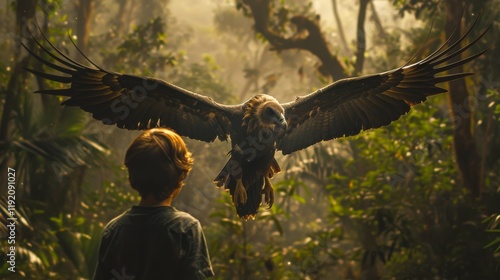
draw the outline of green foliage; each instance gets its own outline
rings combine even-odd
[[[295,245],[288,245],[284,243],[285,224],[289,219],[289,209],[286,209],[292,201],[303,203],[304,197],[297,195],[299,189],[305,186],[292,181],[288,181],[275,184],[275,193],[277,201],[271,209],[260,209],[255,221],[244,221],[238,218],[228,192],[223,193],[222,197],[218,199],[214,209],[210,215],[210,224],[204,227],[205,233],[209,244],[210,254],[216,275],[215,279],[296,279],[294,275],[290,273],[288,263],[301,257]]]
[[[54,97],[42,97],[32,94],[33,88],[28,84],[17,88],[17,102],[12,109],[13,115],[9,140],[0,144],[1,149],[6,152],[3,156],[13,159],[9,165],[16,170],[16,234],[16,274],[7,270],[8,264],[2,260],[0,275],[13,279],[74,279],[80,276],[90,277],[89,265],[93,266],[93,261],[86,262],[92,242],[99,239],[91,239],[90,234],[98,233],[96,228],[84,227],[86,221],[73,208],[81,202],[79,198],[81,179],[87,167],[102,163],[109,149],[97,138],[96,134],[86,130],[87,116],[77,109],[53,110],[59,100]],[[1,209],[3,217],[9,217],[6,208],[6,197],[2,196]],[[55,36],[60,33],[53,32],[50,37]]]
[[[19,101],[13,111],[16,116],[11,137],[7,142],[0,144],[1,148],[7,151],[6,156],[16,159],[15,166],[19,179],[25,182],[24,188],[16,194],[20,197],[43,201],[48,204],[65,205],[60,202],[66,200],[70,193],[77,188],[75,180],[71,182],[65,181],[70,177],[64,176],[69,174],[76,176],[86,167],[101,164],[103,159],[109,152],[107,148],[98,138],[96,134],[85,130],[85,124],[88,118],[82,112],[73,108],[62,110],[53,110],[53,106],[59,101],[54,97],[40,97],[26,91],[20,91]],[[50,195],[51,191],[59,195]],[[30,87],[24,90],[32,90]],[[76,199],[73,203],[78,203]]]
[[[500,235],[500,215],[494,214],[489,217],[482,222],[488,222],[488,228],[487,232],[491,233],[495,233],[496,235]],[[485,248],[494,247],[497,259],[499,257],[498,253],[500,252],[500,236],[499,236],[485,246]]]
[[[481,222],[483,211],[489,212],[494,211],[497,202],[491,201],[480,210],[462,187],[451,156],[452,148],[451,124],[442,118],[443,114],[435,109],[435,104],[427,103],[419,106],[407,116],[385,128],[367,132],[362,135],[337,141],[342,147],[333,146],[335,157],[330,164],[333,171],[325,190],[330,200],[329,219],[335,230],[341,229],[342,234],[333,247],[345,248],[339,254],[331,256],[328,261],[338,264],[343,263],[338,256],[355,263],[363,277],[382,275],[388,279],[414,278],[421,279],[442,276],[449,278],[480,276],[483,280],[499,276],[491,252],[481,249],[489,242]],[[296,175],[300,178],[317,183],[321,182],[321,178],[310,180],[316,170],[313,163],[321,163],[331,152],[317,148],[307,162],[302,163]]]
[[[223,196],[217,200],[217,205],[210,215],[212,223],[205,228],[205,233],[209,244],[210,254],[213,266],[216,273],[216,279],[225,279],[229,278],[240,279],[263,279],[266,272],[263,268],[263,263],[267,254],[262,254],[262,250],[265,244],[258,241],[265,237],[260,234],[264,232],[268,235],[279,235],[275,230],[279,230],[279,226],[275,229],[271,228],[273,214],[262,215],[257,217],[258,223],[254,222],[246,222],[238,218],[235,212],[229,193],[225,192]]]
[[[239,38],[251,37],[251,35],[248,31],[251,27],[251,23],[249,19],[245,17],[241,17],[238,11],[231,7],[215,10],[214,23],[216,28],[221,32],[228,33]]]
[[[230,87],[221,79],[219,74],[221,70],[212,56],[204,54],[201,63],[194,63],[187,67],[179,67],[175,68],[170,75],[172,78],[172,83],[195,92],[203,92],[203,94],[213,98],[218,102],[230,104],[236,102],[235,97],[231,94]]]
[[[440,6],[440,1],[436,0],[428,1],[430,0],[393,0],[393,5],[399,9],[400,16],[402,16],[406,13],[413,14],[418,18],[422,16],[422,14],[431,18],[435,15],[438,10]],[[427,14],[428,11],[431,14]]]
[[[89,191],[83,199],[76,213],[71,214],[66,211],[62,211],[57,214],[52,215],[39,203],[30,203],[30,207],[16,206],[16,216],[19,221],[17,227],[22,229],[16,233],[16,275],[7,270],[8,265],[4,262],[0,268],[0,275],[9,275],[9,279],[25,279],[26,275],[34,279],[75,279],[79,277],[90,278],[93,274],[97,260],[97,252],[103,227],[111,219],[124,211],[139,200],[137,194],[133,194],[126,183],[126,179],[123,174],[116,184],[108,181],[101,189]],[[5,202],[1,201],[0,210],[4,216],[8,217]]]
[[[147,75],[151,75],[156,71],[163,71],[168,66],[174,66],[176,63],[175,56],[170,52],[165,53],[167,45],[166,23],[161,17],[157,17],[145,23],[134,27],[132,32],[126,35],[116,48],[112,48],[104,52],[103,64],[108,65],[116,65],[119,70],[135,70],[138,74]],[[109,33],[105,37],[115,36],[114,33]]]

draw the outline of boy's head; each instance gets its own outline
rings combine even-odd
[[[156,200],[161,201],[167,198],[177,189],[184,185],[183,181],[186,177],[191,168],[193,160],[182,138],[174,132],[165,128],[154,128],[146,131],[137,137],[132,143],[128,149],[125,156],[125,164],[128,169],[130,183],[132,187],[138,191],[143,199],[151,194]]]

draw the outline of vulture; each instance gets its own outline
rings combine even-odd
[[[486,33],[488,28],[476,38],[463,46],[462,45],[477,22],[477,18],[470,28],[455,43],[448,40],[435,51],[421,61],[381,73],[339,80],[318,90],[287,103],[281,103],[272,96],[265,94],[257,94],[241,104],[235,105],[221,104],[206,96],[195,93],[159,79],[119,73],[104,69],[93,62],[76,47],[92,66],[81,64],[59,50],[42,34],[50,47],[43,45],[34,37],[41,54],[22,45],[37,60],[58,73],[54,74],[41,70],[25,69],[36,76],[69,85],[65,88],[37,90],[36,93],[68,97],[61,105],[80,107],[102,123],[130,130],[144,130],[157,127],[168,127],[182,136],[207,142],[230,140],[231,144],[228,161],[214,180],[215,185],[229,190],[238,215],[242,219],[255,218],[263,198],[270,208],[274,201],[273,188],[270,179],[281,170],[274,156],[276,151],[280,151],[285,155],[301,150],[319,142],[358,134],[363,130],[373,129],[388,125],[408,112],[412,106],[424,102],[430,96],[448,91],[435,85],[472,75],[468,72],[449,74],[444,72],[465,64],[482,55],[486,50],[471,54],[461,60],[452,60],[457,56],[464,53]]]

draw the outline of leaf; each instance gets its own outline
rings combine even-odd
[[[55,171],[66,172],[76,167],[86,165],[100,164],[102,162],[102,158],[109,153],[108,148],[95,139],[94,135],[76,135],[53,137],[49,137],[44,139],[24,140],[14,140],[12,145],[19,149],[18,152],[22,151],[26,153],[34,155],[44,159],[49,166],[58,167]]]
[[[489,243],[483,247],[485,249],[493,246],[499,243],[500,243],[500,237],[498,238],[497,238]],[[499,251],[500,249],[500,244],[495,250],[495,252]]]

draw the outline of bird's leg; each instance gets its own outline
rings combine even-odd
[[[262,191],[265,197],[265,203],[269,205],[269,208],[271,208],[274,202],[274,192],[273,187],[271,183],[269,178],[266,175],[265,180],[265,185]]]
[[[281,169],[275,158],[274,157],[270,164],[267,174],[268,179],[269,178],[273,178],[274,175],[280,173],[281,171]]]
[[[247,195],[246,190],[242,182],[241,178],[240,178],[236,180],[236,186],[233,195],[233,202],[235,206],[238,206],[241,202],[241,204],[245,204],[247,200]]]

